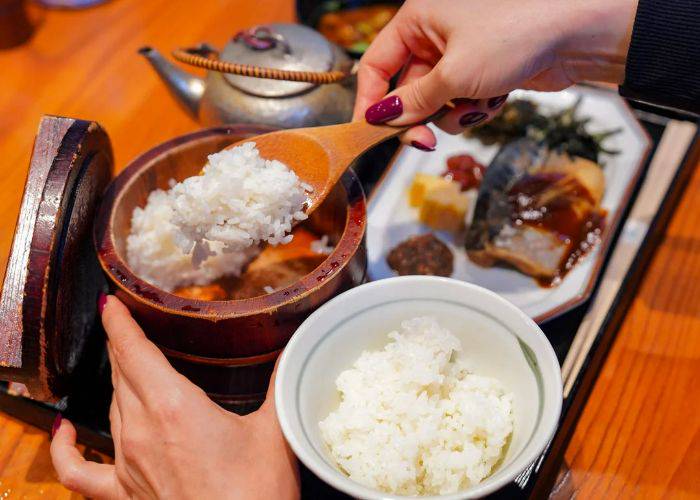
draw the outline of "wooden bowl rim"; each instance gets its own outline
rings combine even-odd
[[[252,132],[257,135],[276,129],[265,125],[251,124],[232,124],[207,128],[175,137],[157,145],[139,156],[128,164],[107,187],[98,211],[93,232],[94,242],[101,267],[115,285],[135,300],[147,306],[170,314],[215,320],[256,315],[262,313],[271,313],[283,306],[292,304],[315,292],[329,282],[351,262],[357,251],[361,249],[366,229],[366,197],[358,178],[352,170],[345,171],[342,182],[350,200],[347,206],[346,223],[337,245],[321,264],[301,279],[270,294],[238,300],[209,301],[182,297],[163,290],[143,280],[133,273],[127,263],[117,251],[112,232],[115,209],[126,190],[138,177],[140,173],[162,155],[195,140],[218,135],[243,135]],[[337,261],[335,268],[326,264]]]

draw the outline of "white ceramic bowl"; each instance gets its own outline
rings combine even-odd
[[[387,333],[398,328],[402,320],[421,315],[432,315],[460,339],[476,373],[497,378],[514,394],[514,429],[512,439],[504,459],[491,476],[478,485],[455,494],[436,497],[442,500],[480,497],[493,492],[509,483],[540,455],[553,435],[561,412],[562,384],[559,364],[551,345],[541,330],[527,315],[498,295],[481,287],[446,278],[419,276],[408,276],[381,280],[360,286],[338,296],[314,312],[296,331],[281,357],[275,387],[277,413],[284,434],[296,455],[312,472],[335,488],[355,497],[370,499],[404,498],[373,490],[351,480],[336,467],[322,439],[318,424],[340,403],[334,382],[340,372],[350,367],[363,350],[379,349],[388,343]]]

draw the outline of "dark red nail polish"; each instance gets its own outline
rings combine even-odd
[[[101,292],[100,291],[97,304],[99,313],[102,314],[107,302],[107,295]]]
[[[458,99],[453,99],[453,103],[456,105],[478,105],[479,101],[478,99],[466,98],[456,98]]]
[[[471,112],[464,115],[460,118],[459,122],[461,126],[471,126],[477,124],[486,119],[488,115],[482,112]]]
[[[435,151],[435,147],[430,147],[418,141],[411,141],[411,146],[419,150],[429,152]]]
[[[498,107],[504,103],[507,99],[509,94],[505,94],[497,97],[493,97],[488,100],[488,106],[490,109],[494,109]]]
[[[401,100],[398,96],[389,96],[368,108],[365,114],[366,121],[371,124],[381,124],[396,118],[402,114],[403,110],[403,106]]]
[[[56,416],[53,423],[51,431],[51,438],[53,438],[58,430],[61,424],[63,418],[61,413],[59,411]]]

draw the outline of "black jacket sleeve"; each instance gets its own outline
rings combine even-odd
[[[700,114],[700,0],[639,0],[626,67],[625,80],[620,89],[621,94],[632,99]]]

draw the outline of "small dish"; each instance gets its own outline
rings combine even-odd
[[[364,53],[368,44],[364,44],[360,47],[355,47],[349,46],[341,42],[338,38],[339,33],[330,33],[324,30],[322,20],[326,14],[341,14],[358,9],[371,8],[380,8],[385,7],[392,10],[390,18],[393,17],[393,9],[398,9],[403,2],[399,0],[326,0],[322,1],[312,0],[296,0],[296,7],[297,17],[301,23],[309,26],[321,32],[324,36],[344,49],[351,57],[359,59]],[[372,26],[377,32],[384,26],[384,22],[378,25]]]
[[[318,423],[340,403],[334,382],[340,372],[350,367],[364,350],[382,348],[387,342],[387,333],[399,327],[402,320],[421,315],[432,315],[460,339],[476,373],[497,378],[514,394],[514,429],[512,438],[503,460],[493,473],[480,484],[455,494],[436,497],[442,499],[474,498],[484,496],[508,484],[540,455],[556,429],[562,405],[562,385],[559,364],[554,350],[541,330],[527,315],[498,295],[478,286],[447,278],[420,276],[408,276],[388,279],[366,284],[339,295],[308,317],[295,333],[281,357],[275,388],[277,413],[284,434],[299,459],[317,476],[335,488],[355,497],[371,499],[394,499],[405,498],[370,489],[348,478],[335,465],[322,439]]]

